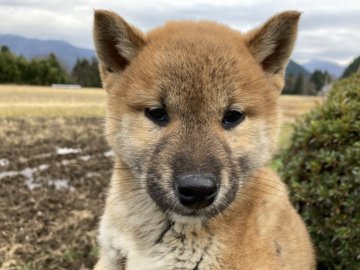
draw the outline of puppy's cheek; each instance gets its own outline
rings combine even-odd
[[[235,199],[238,189],[242,182],[242,180],[238,173],[232,168],[226,168],[222,170],[221,177],[221,182],[219,192],[214,205],[217,209],[219,213],[222,211],[230,205]]]
[[[159,207],[161,209],[165,212],[172,208],[176,204],[175,195],[172,182],[171,173],[167,166],[161,165],[157,166],[150,163],[149,169],[147,173],[146,180],[146,188],[149,195],[153,200]]]
[[[117,155],[121,157],[123,162],[130,167],[131,171],[136,171],[137,174],[144,174],[146,171],[147,165],[149,161],[148,160],[149,152],[148,148],[138,142],[137,138],[128,136],[127,132],[123,133],[125,134],[119,133],[119,141],[117,150],[114,150]]]
[[[213,205],[216,207],[224,203],[226,203],[228,195],[229,191],[230,193],[231,186],[230,173],[227,169],[223,169],[220,174],[220,180],[218,193],[214,202]]]
[[[122,157],[123,161],[130,167],[143,175],[147,172],[152,153],[157,143],[157,139],[161,136],[159,129],[157,128],[144,117],[141,115],[130,115],[122,117],[122,121],[117,124],[117,130],[115,140],[117,141],[112,143],[114,150],[117,155]]]

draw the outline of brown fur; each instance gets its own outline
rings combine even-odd
[[[108,94],[106,136],[116,156],[115,166],[105,210],[101,223],[99,240],[102,250],[96,269],[124,269],[124,263],[131,270],[142,269],[313,269],[315,264],[311,242],[302,221],[289,202],[286,189],[275,173],[264,167],[275,152],[279,128],[278,98],[284,83],[284,71],[295,41],[298,21],[300,14],[294,11],[285,12],[273,17],[262,26],[248,33],[242,34],[222,25],[210,22],[172,22],[145,35],[127,23],[116,14],[108,11],[95,11],[94,37],[103,84]],[[173,188],[173,178],[182,173],[190,171],[215,174],[219,182],[220,190],[213,205],[192,214],[178,203]],[[164,127],[160,127],[145,117],[144,110],[156,106],[165,107],[171,121]],[[227,131],[221,125],[223,114],[230,109],[236,109],[246,113],[245,121]]]

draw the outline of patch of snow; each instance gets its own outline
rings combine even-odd
[[[32,158],[44,158],[51,157],[52,154],[50,153],[44,153],[42,154],[36,155]]]
[[[0,179],[7,177],[13,177],[18,175],[20,173],[16,171],[7,171],[5,172],[0,172]]]
[[[69,184],[69,180],[67,179],[56,179],[54,180],[49,180],[48,183],[49,186],[54,186],[56,190],[68,189],[70,188]]]
[[[86,161],[90,160],[91,156],[89,155],[83,155],[85,156],[80,156],[80,159],[84,161]]]
[[[45,164],[43,164],[36,167],[32,168],[30,168],[28,167],[20,171],[9,171],[0,173],[0,179],[4,178],[5,177],[12,177],[16,176],[21,175],[26,178],[24,183],[27,187],[29,190],[33,190],[35,188],[43,186],[39,183],[36,183],[34,177],[34,173],[37,172],[45,170],[49,168],[49,165]]]
[[[28,167],[20,171],[12,171],[0,172],[0,179],[7,177],[23,176],[25,179],[24,183],[28,189],[32,191],[36,188],[41,187],[43,184],[35,181],[34,173],[42,171],[47,170],[50,166],[46,164],[42,164],[40,165],[32,168]],[[75,188],[69,185],[69,180],[67,179],[56,179],[54,180],[49,180],[48,183],[49,186],[54,186],[56,190],[60,190],[67,189],[71,191],[69,192],[74,192]],[[71,163],[75,162],[77,160],[63,160],[61,163],[65,165]]]
[[[33,178],[33,174],[38,171],[42,171],[48,169],[49,167],[50,166],[46,164],[42,164],[42,165],[37,166],[39,167],[29,168],[29,167],[24,169],[17,174],[23,175],[26,178]]]
[[[5,177],[13,177],[19,175],[21,175],[28,179],[33,178],[33,176],[34,172],[38,171],[42,171],[48,169],[49,167],[50,166],[46,164],[42,164],[37,167],[31,168],[28,167],[20,171],[11,171],[1,172],[0,175],[0,179],[4,178]]]
[[[37,168],[26,168],[24,169],[18,173],[22,175],[26,178],[31,178],[33,177],[33,173],[37,171]]]
[[[9,165],[9,160],[7,159],[0,159],[0,167],[3,167]]]
[[[114,155],[113,151],[109,150],[111,151],[104,152],[103,155],[106,157],[114,156]]]
[[[73,163],[75,163],[77,161],[73,159],[71,160],[62,160],[61,163],[63,165],[67,165]]]
[[[95,177],[101,175],[99,173],[95,172],[90,172],[86,173],[85,177],[90,178]]]
[[[73,154],[80,153],[82,150],[81,149],[67,148],[66,147],[62,148],[58,147],[57,150],[56,149],[58,155],[62,155]]]
[[[47,164],[43,164],[37,167],[37,169],[41,171],[45,170],[49,168],[49,165]]]
[[[45,164],[42,164],[37,167],[31,168],[26,168],[18,173],[26,178],[25,183],[29,190],[33,190],[34,189],[42,186],[42,184],[38,183],[35,182],[34,179],[35,181],[33,174],[36,172],[45,170],[49,168],[49,165]]]
[[[34,189],[42,186],[42,184],[40,183],[35,183],[33,178],[30,178],[25,180],[25,185],[26,185],[28,189],[32,191]]]

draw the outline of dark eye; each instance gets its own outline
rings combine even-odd
[[[169,121],[169,117],[165,109],[163,108],[146,108],[145,110],[145,114],[147,118],[148,118],[152,121],[160,126],[165,126]]]
[[[245,113],[241,112],[237,110],[228,110],[225,114],[222,121],[222,124],[225,129],[229,129],[236,126],[242,122],[245,118]]]

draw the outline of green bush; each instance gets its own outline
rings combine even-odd
[[[356,74],[335,83],[324,105],[317,108],[300,119],[295,125],[291,146],[280,154],[281,161],[280,173],[288,185],[292,201],[305,221],[313,240],[317,253],[318,269],[360,269],[360,74]]]

